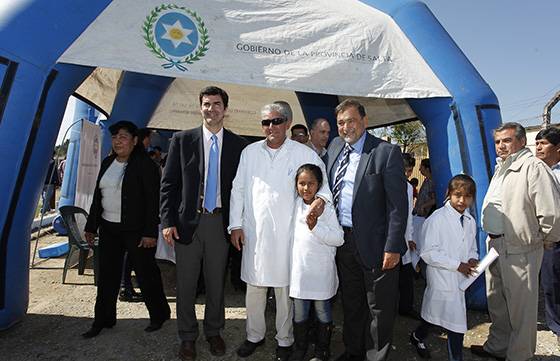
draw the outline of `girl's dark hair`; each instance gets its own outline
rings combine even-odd
[[[296,188],[297,186],[297,181],[301,173],[305,171],[312,173],[315,177],[318,182],[318,189],[320,189],[322,185],[323,181],[323,175],[320,167],[314,164],[309,164],[309,163],[303,165],[299,167],[296,173],[295,182],[296,180]]]
[[[464,174],[455,175],[448,183],[447,192],[448,197],[454,191],[460,188],[465,188],[466,192],[474,197],[476,194],[476,184],[474,180],[469,176]]]

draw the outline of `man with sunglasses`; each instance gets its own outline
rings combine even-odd
[[[266,296],[268,287],[274,287],[276,302],[276,338],[278,345],[276,352],[277,360],[287,360],[291,352],[291,346],[294,341],[292,327],[292,304],[289,294],[291,241],[291,220],[296,198],[295,179],[297,169],[303,164],[310,163],[318,165],[323,170],[323,178],[327,180],[324,164],[315,152],[305,145],[287,138],[286,132],[290,129],[291,121],[290,117],[291,111],[286,102],[278,102],[263,106],[261,124],[265,139],[250,145],[242,152],[240,162],[232,188],[230,210],[230,223],[228,229],[231,233],[231,241],[235,248],[242,251],[241,279],[247,283],[246,303],[247,317],[246,329],[247,338],[236,352],[241,357],[247,357],[263,344],[266,330],[265,319]],[[323,210],[324,202],[331,202],[331,194],[325,181],[318,193],[318,198],[314,201],[307,219],[309,224],[314,224]]]

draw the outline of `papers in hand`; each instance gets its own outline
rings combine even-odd
[[[479,262],[475,270],[475,274],[468,277],[461,281],[459,288],[463,291],[465,291],[493,262],[497,259],[499,255],[495,249],[491,248],[488,252],[486,256]]]

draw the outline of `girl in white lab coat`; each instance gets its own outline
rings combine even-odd
[[[338,282],[337,272],[335,263],[336,247],[343,244],[343,232],[338,222],[335,210],[331,203],[326,204],[323,214],[318,218],[308,219],[309,208],[322,184],[323,180],[321,169],[313,164],[304,164],[296,172],[296,187],[298,195],[294,212],[294,231],[290,280],[290,297],[294,298],[294,327],[295,349],[289,360],[303,360],[307,351],[308,341],[307,335],[309,327],[308,322],[310,306],[313,301],[318,324],[316,341],[313,360],[328,360],[330,353],[329,349],[332,330],[332,317],[330,300],[336,293]]]
[[[422,228],[423,247],[420,255],[427,265],[427,284],[422,304],[421,323],[418,327],[410,336],[410,342],[415,346],[418,353],[422,358],[430,358],[430,354],[424,343],[430,329],[434,325],[442,326],[447,332],[448,359],[454,361],[463,360],[462,351],[464,333],[467,329],[465,296],[464,291],[460,290],[459,285],[462,280],[473,274],[478,262],[478,256],[476,242],[476,222],[467,209],[472,205],[476,191],[475,181],[467,175],[457,175],[450,180],[447,192],[447,200],[444,206],[435,211],[425,222]]]

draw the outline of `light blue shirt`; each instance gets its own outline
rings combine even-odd
[[[366,137],[366,133],[365,131],[355,144],[352,145],[353,149],[350,154],[348,167],[344,176],[340,198],[338,205],[339,217],[340,225],[347,227],[352,227],[352,207],[354,184],[355,183],[356,173],[361,156]],[[337,169],[344,152],[342,150],[337,160]]]

